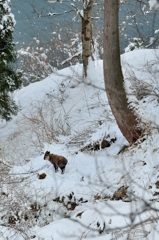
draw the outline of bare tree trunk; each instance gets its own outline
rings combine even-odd
[[[133,111],[129,108],[125,91],[123,84],[124,84],[123,74],[122,73],[120,59],[119,39],[118,22],[118,10],[119,4],[118,0],[105,0],[104,7],[105,7],[104,16],[104,58],[103,56],[104,62],[104,72],[105,86],[108,99],[111,109],[118,125],[121,131],[129,143],[134,143],[140,136],[140,131],[137,127],[138,122],[136,117]]]
[[[84,76],[85,78],[87,76],[87,72],[88,60],[89,57],[92,57],[92,24],[91,20],[92,10],[94,0],[90,0],[89,3],[87,0],[83,0],[84,8],[83,8],[82,25],[82,58],[83,62]]]

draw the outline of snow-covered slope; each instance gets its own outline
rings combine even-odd
[[[144,140],[126,149],[122,153],[118,154],[122,147],[129,144],[122,135],[111,112],[104,89],[102,61],[89,63],[87,80],[82,79],[82,66],[78,65],[60,71],[51,75],[43,81],[35,83],[16,92],[14,97],[21,109],[16,117],[9,123],[2,122],[0,131],[1,137],[1,159],[10,166],[10,174],[22,180],[20,185],[23,196],[27,196],[23,202],[26,208],[25,212],[30,225],[31,234],[36,240],[91,239],[115,240],[128,239],[158,239],[159,235],[155,233],[154,227],[158,228],[157,224],[158,208],[158,191],[157,187],[159,164],[159,138],[158,127],[159,93],[158,50],[138,50],[122,55],[121,57],[126,89],[130,103],[147,128],[147,134],[143,136]],[[68,160],[65,173],[63,176],[59,170],[56,174],[53,167],[48,161],[43,160],[44,152],[48,150],[52,153],[65,156]],[[122,186],[127,188],[126,194],[119,199],[113,194]],[[39,174],[46,174],[45,179],[39,179]],[[19,216],[23,218],[23,209]],[[8,197],[12,196],[7,190]],[[19,236],[19,240],[23,238]]]

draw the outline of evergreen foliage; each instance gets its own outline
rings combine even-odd
[[[10,12],[10,8],[9,6],[10,0],[0,0],[0,115],[3,119],[10,120],[12,114],[14,115],[16,114],[18,109],[16,105],[11,96],[11,92],[15,91],[16,89],[20,88],[21,84],[21,73],[15,70],[14,65],[17,59],[16,57],[16,53],[14,49],[15,46],[13,42],[13,36],[12,36],[14,29],[15,24],[14,15]]]

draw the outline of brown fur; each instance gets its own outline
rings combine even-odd
[[[58,166],[61,170],[62,175],[63,174],[65,170],[66,165],[68,162],[66,158],[62,156],[54,154],[52,154],[48,151],[46,151],[44,155],[44,160],[48,160],[49,161],[54,165],[55,171],[56,173],[58,170]]]

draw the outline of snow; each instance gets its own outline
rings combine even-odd
[[[127,63],[129,64],[124,64],[123,70],[125,78],[130,81],[125,81],[125,86],[126,90],[129,95],[129,101],[131,106],[136,108],[136,112],[140,115],[140,117],[145,123],[148,122],[154,126],[159,125],[159,116],[153,113],[159,111],[158,99],[159,93],[159,81],[157,76],[158,76],[159,67],[158,66],[159,50],[147,50],[146,52],[143,50],[136,50],[138,51],[134,51],[130,52],[123,56],[122,61]],[[144,88],[149,90],[149,95],[146,99],[138,100],[136,95],[131,93],[133,89],[134,89],[133,93],[140,84],[144,90]],[[134,60],[133,61],[130,66],[129,62],[132,58]],[[147,104],[148,100],[153,102],[151,104]]]
[[[109,240],[140,239],[157,240],[159,236],[158,214],[159,206],[158,202],[157,187],[159,164],[159,135],[158,131],[159,119],[158,113],[159,109],[159,71],[158,66],[159,50],[149,50],[141,49],[126,53],[121,56],[122,67],[125,80],[125,87],[130,105],[134,110],[147,130],[142,139],[131,147],[121,133],[111,112],[104,89],[103,70],[103,64],[101,60],[93,62],[89,60],[87,80],[82,78],[82,68],[80,64],[55,72],[42,81],[34,83],[15,92],[14,97],[20,109],[19,113],[9,122],[0,121],[0,132],[1,136],[0,143],[1,149],[0,153],[1,161],[10,166],[9,176],[14,176],[21,181],[18,186],[19,198],[23,203],[19,212],[21,218],[27,211],[28,217],[24,224],[29,224],[29,229],[36,240],[90,239]],[[59,170],[56,174],[53,167],[48,161],[43,160],[44,152],[48,150],[52,153],[64,156],[69,160],[64,175]],[[120,200],[113,200],[113,195],[121,186],[128,186],[127,198]],[[13,194],[15,188],[4,183],[4,189],[9,199],[14,200],[17,192]],[[106,148],[102,147],[103,138],[112,143]],[[125,144],[128,148],[124,152],[118,153]],[[45,173],[45,179],[39,179],[39,175]],[[98,143],[98,150],[90,149]],[[24,239],[20,234],[15,239]],[[142,87],[148,91],[142,92]],[[33,206],[38,208],[33,212]],[[35,220],[33,214],[38,216]],[[4,227],[1,227],[5,235]],[[25,200],[21,200],[22,196]]]
[[[157,0],[149,0],[150,10],[158,10],[159,8],[159,4]]]

